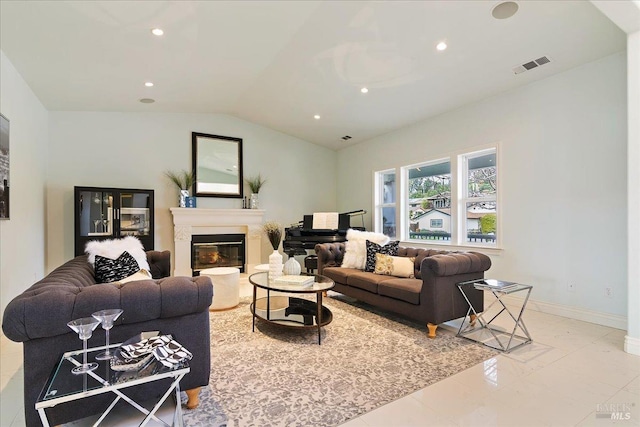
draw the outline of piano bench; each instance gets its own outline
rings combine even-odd
[[[318,257],[315,255],[309,255],[304,258],[304,262],[307,273],[312,273],[317,269],[318,261]]]

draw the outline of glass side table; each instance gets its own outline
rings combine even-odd
[[[459,289],[469,306],[467,313],[458,331],[457,336],[473,341],[502,352],[508,353],[527,344],[533,342],[522,317],[532,290],[534,286],[488,279],[479,279],[457,283]],[[490,305],[482,313],[478,313],[468,299],[467,292],[471,289],[476,289],[491,294],[494,298]],[[509,309],[503,300],[504,296],[519,292],[526,292],[523,302],[517,313]],[[492,324],[502,313],[513,321],[513,329],[503,329]],[[499,311],[489,319],[485,319],[485,315],[490,312],[491,308],[497,304]],[[481,325],[476,327],[476,321]],[[517,334],[518,330],[522,335]]]
[[[71,372],[74,367],[82,364],[82,350],[67,352],[63,354],[44,387],[35,405],[44,427],[50,426],[45,409],[67,402],[105,393],[113,393],[117,395],[93,426],[99,425],[107,416],[119,400],[124,400],[141,412],[146,415],[140,426],[146,425],[151,419],[165,426],[170,427],[166,422],[156,417],[155,413],[169,396],[175,391],[176,403],[173,420],[173,426],[183,426],[179,381],[191,370],[186,362],[182,362],[176,369],[171,369],[154,360],[136,371],[115,371],[111,369],[109,360],[95,360],[95,356],[102,350],[120,347],[118,343],[107,347],[103,346],[88,349],[88,360],[95,361],[100,365],[96,370],[77,375]],[[121,390],[139,385],[160,380],[167,378],[173,378],[168,388],[152,409],[148,410],[124,394]]]

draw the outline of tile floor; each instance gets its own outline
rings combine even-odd
[[[342,427],[486,426],[573,426],[640,425],[640,357],[623,352],[624,331],[538,312],[527,310],[523,318],[535,342],[507,354],[501,354],[449,378],[345,423]],[[2,334],[0,352],[0,427],[24,427],[22,400],[22,345],[10,341]],[[611,405],[617,405],[623,420],[613,420],[602,417],[611,412]],[[241,295],[251,295],[251,287],[244,276],[241,280]],[[454,330],[457,324],[452,323],[443,327]]]

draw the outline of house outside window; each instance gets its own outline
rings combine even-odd
[[[497,146],[493,145],[484,148],[455,153],[448,157],[375,173],[376,191],[376,204],[374,214],[375,230],[394,238],[399,235],[404,240],[427,243],[450,245],[496,247],[499,227],[498,204],[498,181]],[[401,198],[396,197],[396,189],[401,189]],[[397,176],[401,177],[400,186],[396,181]],[[399,223],[396,228],[396,217]]]

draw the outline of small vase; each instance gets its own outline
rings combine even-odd
[[[187,190],[180,190],[179,203],[179,207],[183,208],[187,206],[186,199],[189,195],[189,191]]]
[[[301,266],[299,262],[292,256],[284,263],[283,270],[283,274],[286,275],[300,275],[301,271]]]
[[[283,265],[283,259],[282,255],[277,251],[279,250],[274,250],[272,254],[269,255],[269,269],[268,276],[270,281],[278,277],[282,277]]]
[[[258,209],[259,207],[259,202],[258,193],[252,193],[250,197],[250,208],[253,209]]]

